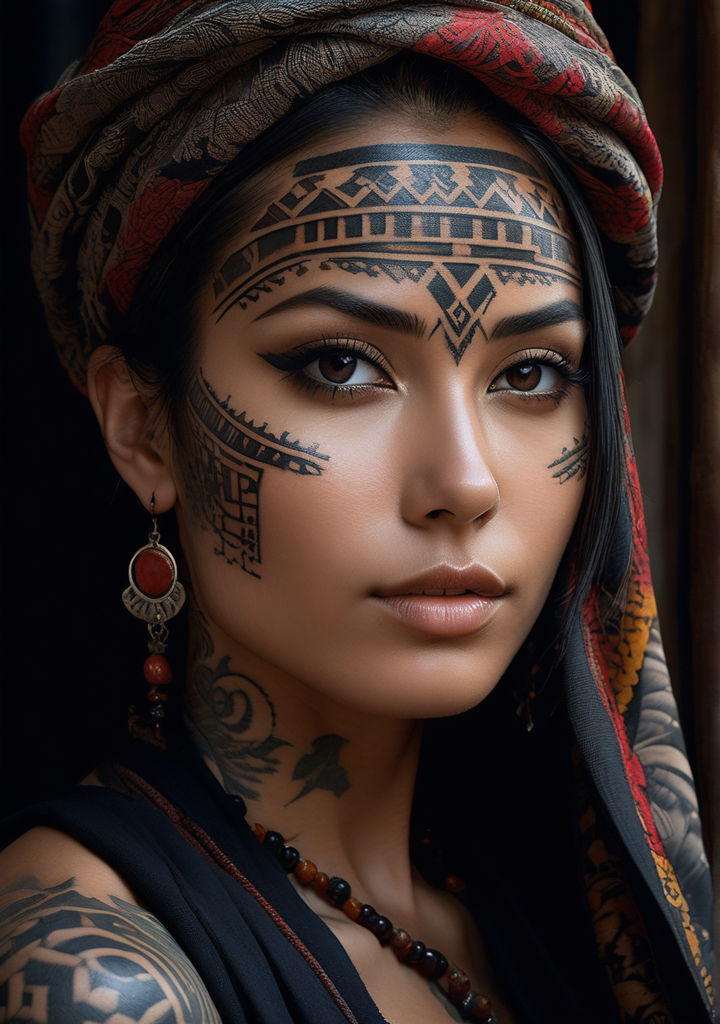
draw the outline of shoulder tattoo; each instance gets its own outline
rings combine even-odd
[[[104,1022],[122,1020],[126,1024],[151,1020],[171,1024],[220,1024],[220,1018],[196,970],[167,930],[147,911],[113,896],[103,900],[79,892],[72,878],[52,888],[40,889],[21,883],[0,895],[0,1019],[29,1021]]]

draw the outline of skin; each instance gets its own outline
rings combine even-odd
[[[177,511],[191,594],[191,648],[186,697],[187,719],[212,770],[228,790],[247,799],[250,819],[284,832],[307,858],[350,881],[357,894],[463,966],[512,1022],[487,966],[479,934],[456,901],[425,886],[408,861],[408,829],[422,718],[460,713],[483,700],[500,678],[541,611],[582,504],[590,427],[582,387],[557,371],[578,372],[585,334],[575,246],[559,198],[547,181],[526,151],[503,127],[469,114],[439,134],[387,114],[276,166],[260,218],[243,230],[209,271],[197,304],[197,360],[182,444],[177,445],[123,366],[101,350],[90,363],[89,390],[113,461],[145,506]],[[373,243],[375,251],[356,249],[335,260],[325,252],[296,253],[292,243],[274,253],[280,262],[252,258],[281,204],[307,178],[305,161],[390,142],[407,147],[393,152],[396,184],[417,191],[411,160],[419,145],[446,147],[421,155],[439,182],[467,173],[473,162],[447,146],[495,150],[486,178],[507,196],[508,162],[515,167],[513,202],[526,241],[549,211],[557,244],[540,268],[518,254],[474,253],[471,284],[458,266],[469,258],[461,248],[442,259],[418,218],[392,253],[380,249],[366,221],[352,244]],[[378,594],[440,564],[485,566],[502,582],[489,619],[477,630],[440,638],[390,613]],[[301,893],[343,941],[373,997],[389,1021],[449,1019],[417,974],[401,970],[373,938],[305,890]],[[327,193],[367,175],[368,153],[358,162],[338,156],[335,167],[313,165]],[[494,220],[486,198],[474,198],[462,216]],[[285,208],[282,222],[294,240],[306,219]],[[297,347],[313,355],[298,366]],[[385,213],[398,213],[388,198]]]

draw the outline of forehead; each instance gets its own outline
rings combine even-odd
[[[521,288],[528,299],[545,291],[581,293],[581,274],[572,232],[559,195],[543,173],[511,144],[505,149],[446,144],[432,141],[406,141],[337,149],[301,159],[278,175],[278,184],[260,213],[222,258],[214,276],[214,320],[219,321],[231,308],[263,307],[265,298],[279,289],[297,291],[324,271],[354,278],[362,290],[377,291],[377,282],[404,287],[418,285],[432,298],[450,352],[458,364],[477,332],[486,335],[484,319],[500,290]]]
[[[490,149],[427,143],[415,144],[402,143],[374,145],[331,152],[296,162],[287,183],[248,230],[242,244],[225,259],[215,274],[214,289],[217,315],[236,302],[254,301],[266,278],[285,272],[302,273],[312,259],[345,269],[367,270],[367,263],[392,264],[411,275],[423,271],[418,264],[442,261],[455,285],[466,280],[478,260],[489,261],[498,275],[520,269],[561,278],[580,286],[580,272],[570,226],[558,194],[539,170],[518,154]]]

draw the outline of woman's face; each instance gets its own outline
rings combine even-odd
[[[446,132],[433,132],[386,116],[335,142],[318,143],[269,173],[262,186],[268,198],[220,258],[200,299],[197,373],[189,395],[187,440],[176,456],[182,537],[196,599],[215,630],[216,646],[306,688],[307,693],[375,714],[416,717],[456,713],[478,703],[497,682],[540,613],[581,507],[590,430],[579,368],[585,333],[577,252],[559,197],[532,157],[507,130],[482,118],[464,117]]]

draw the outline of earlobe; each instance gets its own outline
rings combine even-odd
[[[140,390],[119,350],[110,346],[102,346],[93,353],[88,364],[87,382],[89,399],[98,420],[109,455],[117,471],[136,494],[145,508],[149,510],[151,497],[155,494],[155,506],[158,513],[165,512],[175,504],[177,494],[170,461],[170,443],[164,425],[158,430],[158,412]]]

